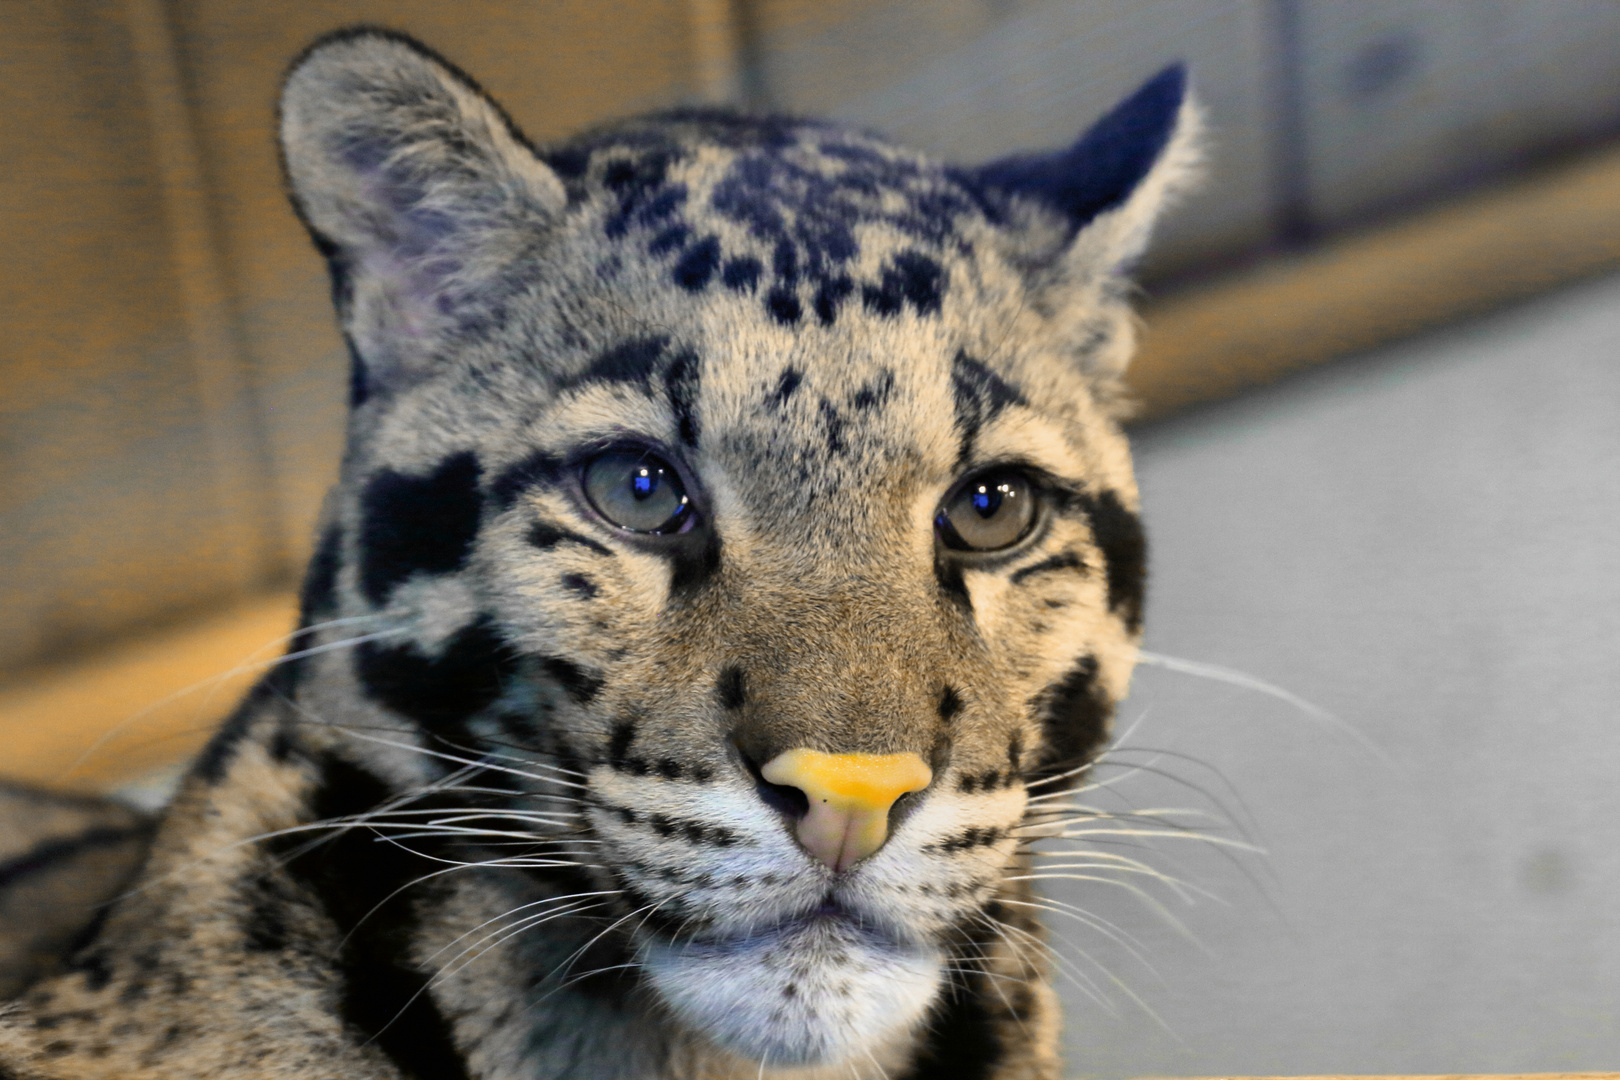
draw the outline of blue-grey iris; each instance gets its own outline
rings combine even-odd
[[[582,481],[585,494],[597,511],[614,524],[634,532],[663,533],[678,531],[687,516],[689,500],[677,473],[669,463],[650,453],[632,450],[609,450],[590,460],[584,467]]]
[[[939,534],[946,546],[958,550],[989,551],[1009,547],[1023,538],[1034,521],[1035,509],[1033,494],[1028,480],[1021,472],[1002,470],[969,479],[947,497],[936,519]]]

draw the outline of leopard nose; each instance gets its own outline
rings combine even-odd
[[[915,753],[880,755],[858,753],[828,754],[807,748],[797,748],[782,752],[761,767],[761,775],[770,783],[796,788],[806,795],[809,811],[796,825],[797,840],[817,859],[839,873],[879,849],[887,838],[889,810],[902,795],[927,787],[932,778],[932,769]]]

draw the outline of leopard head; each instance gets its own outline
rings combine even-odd
[[[353,366],[347,451],[305,597],[304,668],[291,692],[340,750],[402,799],[430,790],[502,823],[472,873],[575,874],[592,903],[528,933],[555,934],[570,919],[618,947],[636,995],[682,1035],[763,1066],[811,1066],[901,1052],[982,953],[985,933],[1025,891],[1031,796],[1069,783],[1097,749],[1131,674],[1140,627],[1145,550],[1120,412],[1119,380],[1134,344],[1123,275],[1192,162],[1195,117],[1179,67],[1161,73],[1067,149],[957,169],[840,125],[692,110],[633,120],[536,149],[468,78],[412,41],[362,30],[323,39],[292,67],[282,104],[283,151],[295,201],[328,263]]]

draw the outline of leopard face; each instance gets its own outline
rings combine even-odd
[[[1116,420],[1116,381],[1132,345],[1120,274],[1187,162],[1191,120],[1178,71],[1159,77],[1063,156],[952,170],[872,137],[825,124],[692,113],[632,122],[535,151],[465,77],[410,42],[366,31],[326,40],[295,65],[283,104],[283,139],[295,199],[330,262],[355,366],[348,450],[307,591],[297,702],[351,758],[395,792],[428,792],[494,820],[482,862],[521,872],[572,874],[593,941],[613,941],[639,992],[697,1038],[762,1066],[830,1065],[906,1044],[1024,886],[1031,792],[1060,786],[1096,750],[1129,679],[1140,627],[1144,550],[1127,447]]]

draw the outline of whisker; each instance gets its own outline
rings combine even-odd
[[[1212,663],[1191,660],[1140,650],[1138,654],[1138,662],[1180,674],[1203,678],[1267,695],[1284,702],[1326,727],[1343,734],[1387,766],[1393,764],[1393,758],[1358,728],[1329,711],[1281,687],[1244,672]]]

